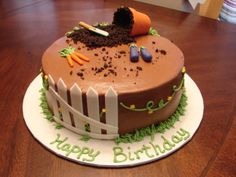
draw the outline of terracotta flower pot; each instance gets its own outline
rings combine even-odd
[[[147,34],[151,25],[151,21],[149,17],[146,14],[139,12],[132,8],[128,7],[122,7],[118,9],[117,10],[114,14],[113,23],[119,26],[121,26],[130,30],[130,34],[133,36],[139,35],[143,35]]]

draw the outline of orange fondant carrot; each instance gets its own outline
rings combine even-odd
[[[81,59],[88,62],[90,61],[89,58],[78,52],[74,52],[75,55],[77,56]]]
[[[82,65],[85,63],[78,57],[73,53],[70,54],[70,55],[73,60],[79,64]]]
[[[68,55],[67,56],[66,55],[67,61],[71,68],[72,66],[73,68],[73,63],[72,59],[70,55]]]
[[[72,66],[73,68],[73,60],[79,64],[82,65],[85,63],[82,61],[87,61],[88,63],[89,59],[89,58],[83,55],[78,52],[75,52],[75,48],[74,48],[70,46],[66,48],[65,48],[60,51],[59,52],[60,56],[68,59],[67,60],[67,61],[71,68]]]

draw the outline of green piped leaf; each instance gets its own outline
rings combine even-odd
[[[151,35],[156,36],[160,36],[157,31],[154,27],[150,27],[148,34]]]
[[[55,126],[56,129],[60,129],[63,128],[63,125],[59,124],[61,123],[56,123]]]
[[[89,135],[85,134],[86,135],[82,135],[80,139],[82,141],[86,142],[90,140],[91,138]]]
[[[158,104],[158,107],[161,108],[165,107],[164,106],[164,100],[162,98]]]

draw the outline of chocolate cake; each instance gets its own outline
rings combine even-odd
[[[46,84],[48,104],[54,115],[54,120],[60,123],[67,128],[79,134],[88,135],[93,138],[104,139],[113,139],[122,134],[129,133],[141,128],[162,122],[172,115],[177,108],[184,88],[184,58],[183,54],[179,48],[169,40],[158,35],[149,35],[147,28],[143,31],[131,29],[135,27],[136,20],[134,16],[134,9],[124,8],[119,8],[115,14],[113,24],[98,24],[93,26],[110,34],[107,36],[103,36],[85,28],[76,28],[63,37],[54,42],[45,52],[42,58],[42,66],[44,82]],[[128,25],[120,25],[119,20],[119,13],[124,13],[123,17],[128,14],[130,21],[127,21]],[[150,23],[145,14],[148,30],[150,27]]]

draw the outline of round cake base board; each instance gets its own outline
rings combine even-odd
[[[121,143],[118,145],[112,140],[102,140],[90,139],[87,141],[81,140],[82,136],[75,133],[65,128],[57,129],[55,127],[55,122],[51,122],[44,118],[40,104],[40,95],[39,91],[42,86],[42,80],[40,74],[35,78],[29,86],[25,94],[23,102],[23,113],[24,119],[28,128],[32,134],[41,144],[52,152],[59,156],[81,164],[103,167],[127,167],[139,165],[151,162],[160,159],[169,155],[185,145],[186,143],[190,141],[193,136],[196,132],[199,126],[203,116],[204,105],[202,96],[199,89],[193,80],[186,74],[185,77],[185,86],[188,99],[188,106],[187,104],[185,115],[180,117],[180,120],[175,123],[174,127],[167,130],[163,134],[155,133],[154,138],[146,137],[141,142],[133,143]]]

